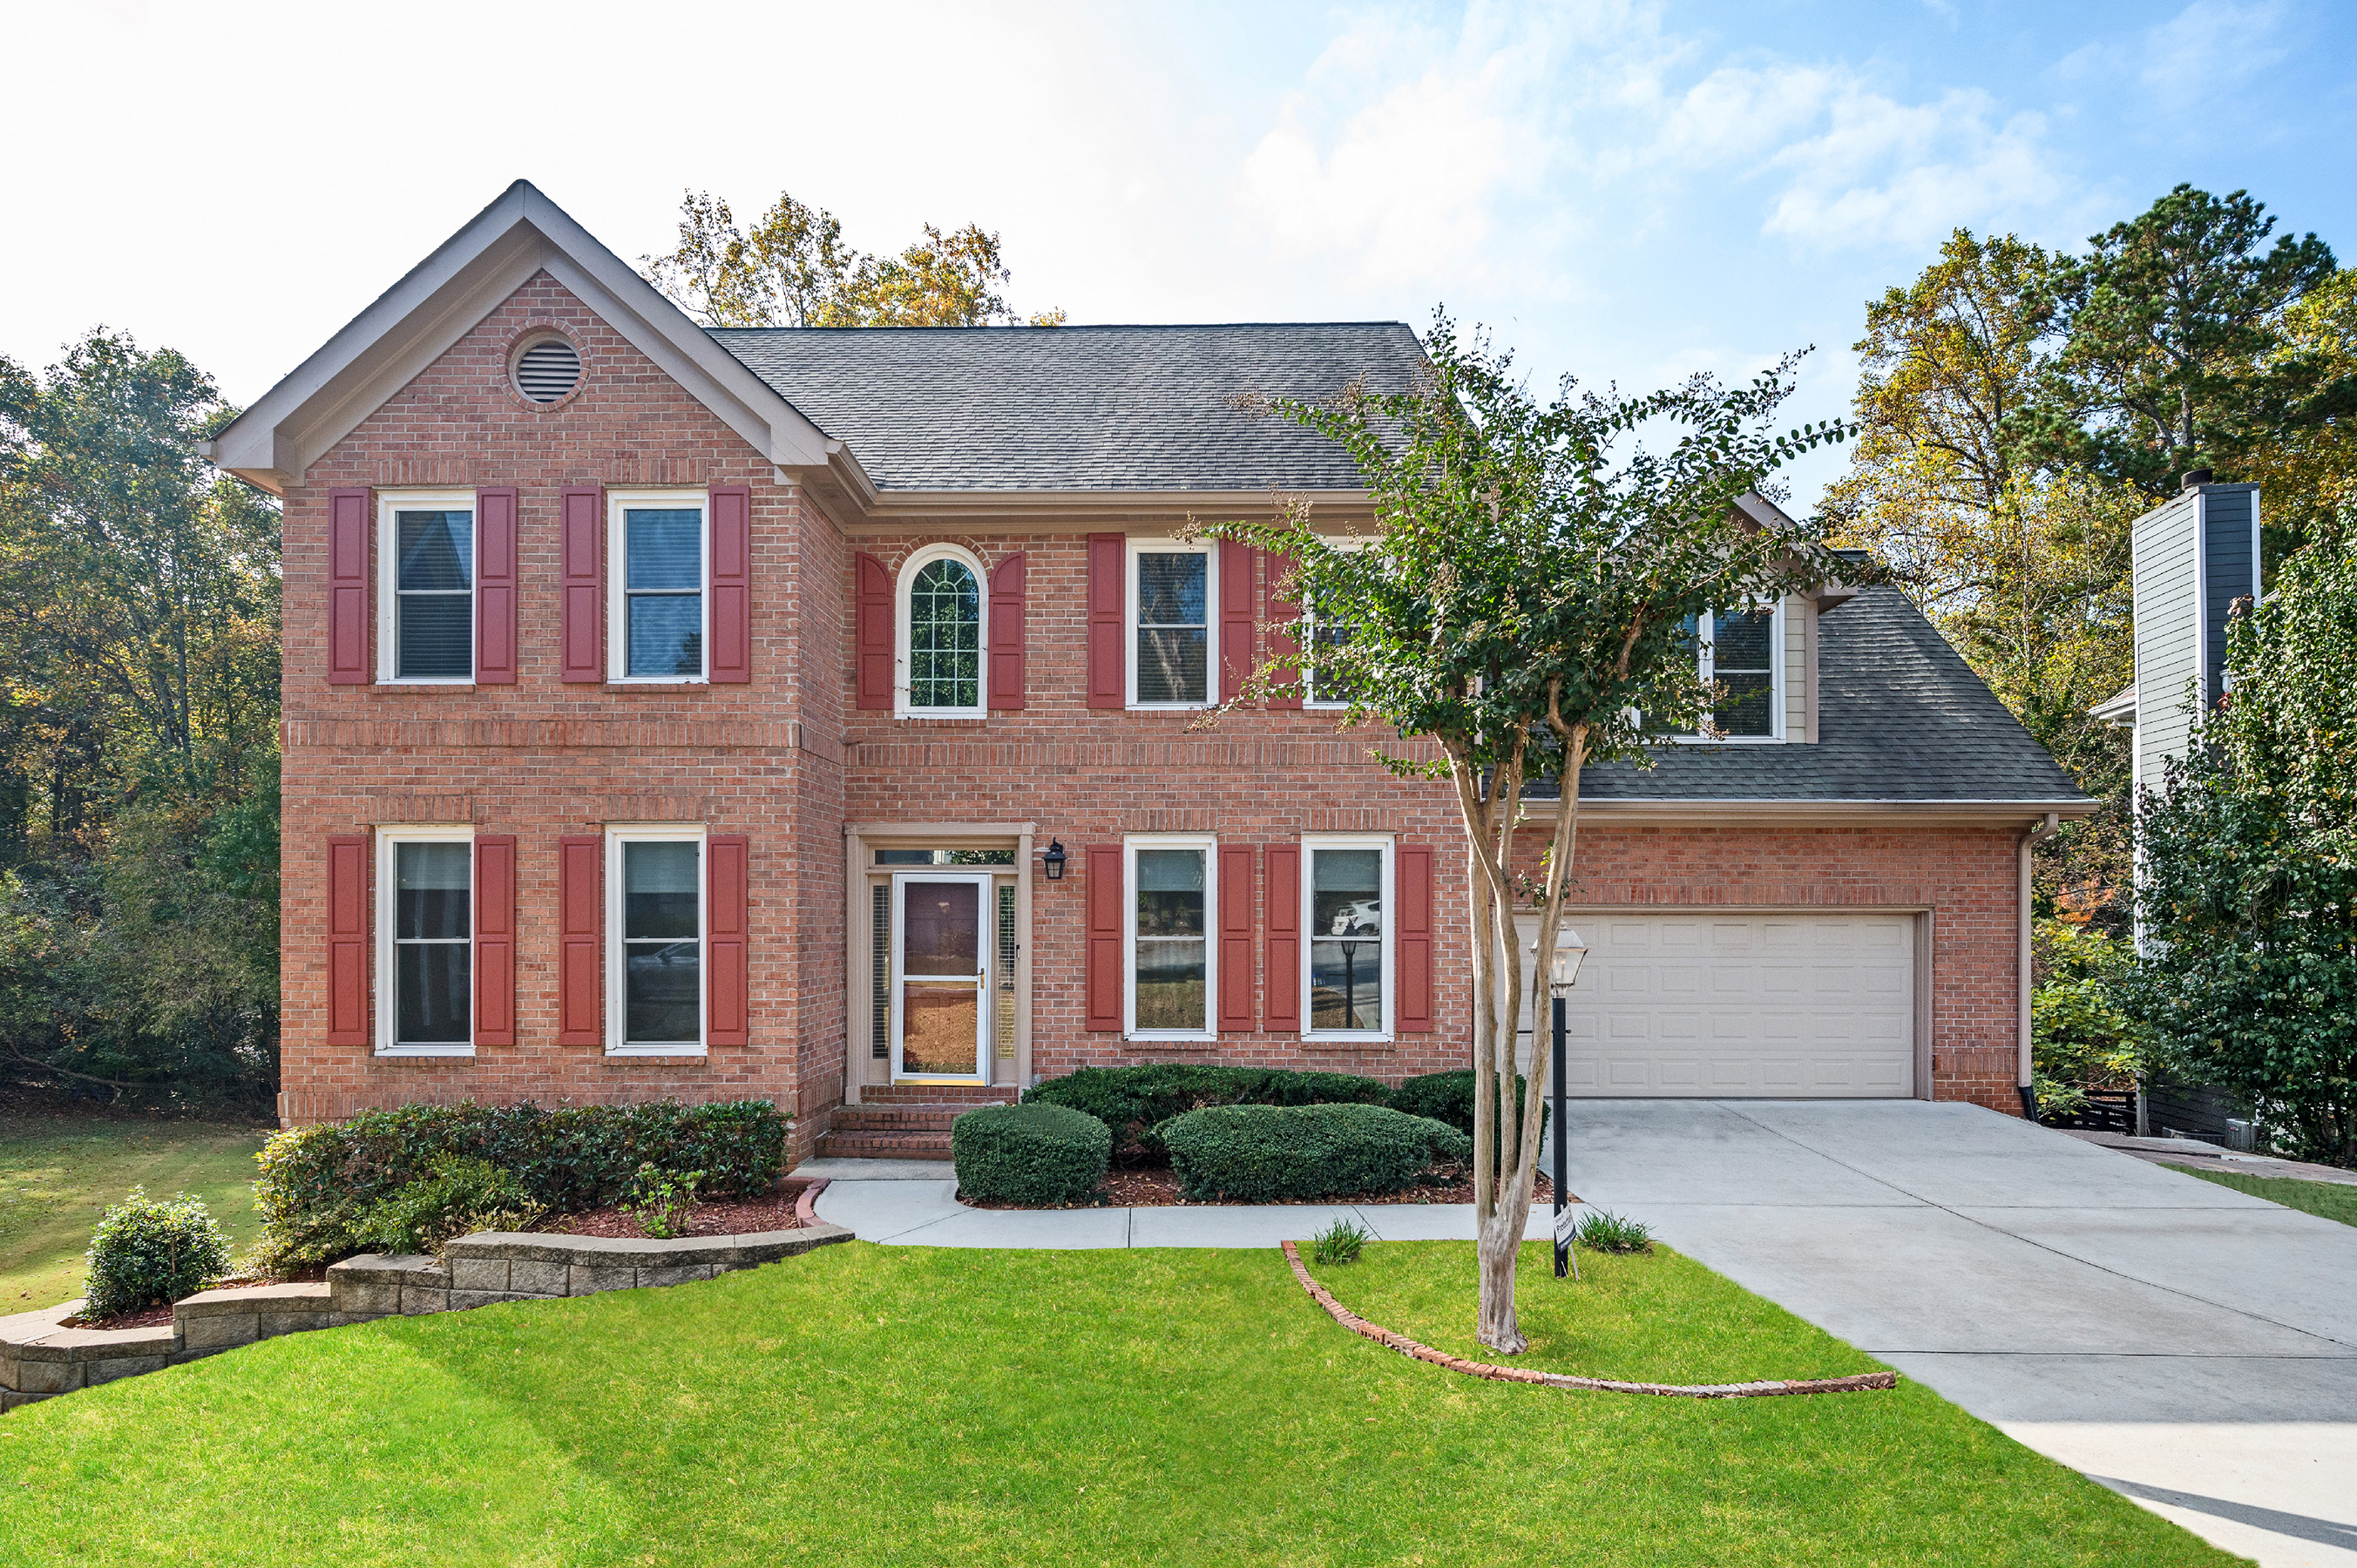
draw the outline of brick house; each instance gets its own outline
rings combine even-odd
[[[221,433],[210,455],[285,499],[284,1122],[296,1125],[412,1100],[773,1098],[796,1116],[795,1149],[881,1150],[909,1107],[989,1098],[1086,1064],[1218,1059],[1405,1077],[1468,1062],[1471,961],[1453,802],[1445,788],[1390,779],[1314,700],[1195,722],[1295,618],[1267,560],[1175,537],[1186,521],[1265,514],[1274,487],[1311,497],[1321,527],[1369,520],[1348,459],[1323,439],[1235,408],[1236,392],[1328,393],[1353,376],[1399,385],[1422,357],[1399,324],[712,331],[698,328],[529,184],[519,182]],[[2011,1110],[2022,1061],[2027,834],[2092,805],[1895,592],[1831,585],[1712,627],[1727,742],[1673,747],[1659,768],[1591,771],[1576,898],[1593,952],[1574,1008],[1574,1093],[1962,1098]]]

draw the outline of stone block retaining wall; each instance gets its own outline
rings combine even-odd
[[[204,1291],[175,1304],[172,1325],[113,1331],[65,1326],[82,1301],[0,1318],[0,1411],[295,1332],[514,1301],[545,1300],[705,1280],[853,1238],[844,1227],[820,1223],[795,1230],[731,1236],[656,1240],[516,1233],[479,1233],[449,1243],[441,1261],[423,1255],[362,1255],[331,1266],[325,1283],[276,1284]]]

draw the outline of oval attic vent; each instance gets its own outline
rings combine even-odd
[[[522,395],[538,403],[552,403],[564,398],[577,385],[582,371],[578,353],[571,344],[561,339],[551,339],[529,346],[518,359],[515,370],[516,385]]]

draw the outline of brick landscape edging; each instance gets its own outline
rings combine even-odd
[[[1434,1348],[1361,1318],[1348,1310],[1314,1279],[1300,1258],[1296,1241],[1283,1241],[1284,1253],[1304,1289],[1333,1319],[1351,1331],[1403,1354],[1466,1375],[1491,1380],[1538,1384],[1565,1390],[1707,1399],[1848,1392],[1895,1389],[1899,1375],[1887,1371],[1822,1380],[1766,1381],[1710,1385],[1668,1385],[1594,1379],[1470,1361]]]
[[[346,1326],[390,1316],[414,1316],[512,1301],[554,1300],[618,1289],[651,1288],[716,1277],[855,1238],[847,1228],[814,1221],[796,1230],[665,1240],[486,1231],[450,1242],[441,1262],[425,1255],[361,1255],[329,1267],[328,1281],[204,1291],[176,1303],[172,1325],[105,1331],[64,1326],[85,1304],[80,1300],[0,1319],[0,1412],[289,1333]]]

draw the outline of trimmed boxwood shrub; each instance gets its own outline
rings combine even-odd
[[[124,1200],[105,1209],[89,1249],[85,1318],[103,1319],[192,1294],[230,1270],[230,1247],[202,1202],[180,1193],[168,1200],[147,1197],[143,1187],[135,1187]]]
[[[1375,1105],[1332,1103],[1305,1106],[1211,1106],[1176,1117],[1157,1129],[1189,1200],[1228,1199],[1246,1202],[1399,1190],[1413,1185],[1437,1164],[1458,1164],[1471,1155],[1471,1140],[1445,1123]]]
[[[1389,1104],[1404,1112],[1443,1122],[1469,1137],[1474,1130],[1475,1070],[1469,1068],[1407,1079],[1392,1094]],[[1525,1110],[1527,1081],[1518,1073],[1515,1079],[1515,1104],[1518,1116]],[[1542,1108],[1542,1134],[1551,1116],[1551,1106]]]
[[[518,1231],[530,1230],[545,1212],[511,1175],[477,1157],[445,1155],[436,1160],[432,1176],[410,1183],[373,1206],[360,1226],[361,1238],[371,1251],[386,1253],[438,1253],[448,1240],[481,1230]]]
[[[1107,1168],[1113,1139],[1108,1126],[1093,1116],[1055,1104],[984,1106],[958,1116],[951,1124],[952,1159],[961,1195],[984,1201],[1044,1205],[1084,1201],[1093,1195]]]
[[[479,1159],[511,1176],[532,1201],[557,1214],[605,1208],[619,1201],[642,1162],[671,1172],[703,1171],[699,1192],[713,1197],[744,1197],[769,1191],[784,1170],[788,1120],[766,1099],[699,1105],[662,1102],[631,1106],[419,1105],[363,1112],[341,1122],[279,1133],[262,1150],[255,1197],[264,1223],[263,1254],[266,1266],[280,1272],[315,1268],[369,1249],[360,1231],[376,1204],[410,1184],[434,1176],[436,1162],[454,1155]]]
[[[1206,1106],[1232,1104],[1303,1105],[1325,1103],[1386,1103],[1392,1091],[1378,1079],[1348,1074],[1195,1064],[1158,1064],[1113,1069],[1085,1069],[1034,1087],[1024,1094],[1025,1102],[1061,1105],[1096,1117],[1114,1132],[1117,1158],[1125,1165],[1168,1165],[1170,1155],[1155,1130],[1172,1118]]]

